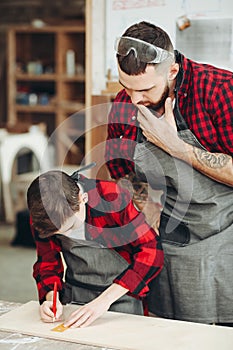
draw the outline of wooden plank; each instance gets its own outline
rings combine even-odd
[[[64,332],[55,332],[51,330],[61,323],[43,323],[40,319],[38,302],[31,301],[18,308],[7,313],[0,317],[0,330],[11,332],[15,332],[52,339],[76,343],[106,347],[124,350],[153,350],[158,349],[169,350],[173,349],[180,350],[204,350],[208,349],[215,350],[232,350],[233,346],[233,333],[232,329],[227,327],[213,326],[195,323],[132,315],[113,312],[107,312],[99,319],[94,322],[91,326],[84,328],[69,329]],[[64,309],[65,318],[71,312],[75,310],[78,306],[74,305],[67,305]]]

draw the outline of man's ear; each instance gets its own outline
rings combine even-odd
[[[88,202],[88,194],[89,193],[85,192],[82,194],[83,202],[86,203]]]
[[[169,80],[174,80],[176,77],[179,71],[179,64],[177,63],[173,63],[170,68],[169,70],[168,79]]]

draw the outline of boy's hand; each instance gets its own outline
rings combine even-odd
[[[56,307],[56,317],[54,317],[53,308],[53,302],[52,298],[48,297],[47,296],[52,292],[50,292],[46,295],[47,300],[42,303],[44,304],[40,305],[40,315],[43,322],[50,322],[61,321],[62,319],[63,310],[63,306],[59,300],[58,296],[57,298]]]
[[[90,302],[84,305],[70,315],[68,319],[64,322],[64,326],[73,328],[80,327],[84,327],[88,326],[92,323],[98,318],[102,316],[110,307],[113,303],[128,292],[128,290],[120,285],[114,283],[104,291],[96,298]]]
[[[74,311],[64,323],[65,328],[66,327],[75,328],[80,327],[84,327],[88,326],[101,316],[109,309],[110,305],[107,301],[107,300],[97,298],[90,302],[80,307],[78,310]]]

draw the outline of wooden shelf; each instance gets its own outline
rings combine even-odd
[[[71,114],[79,111],[85,108],[87,97],[87,93],[86,83],[90,76],[87,68],[91,66],[86,61],[87,54],[86,49],[86,25],[83,21],[75,25],[45,26],[41,28],[36,28],[26,25],[20,25],[9,27],[8,34],[8,60],[7,64],[8,84],[8,124],[12,126],[18,123],[27,121],[30,124],[37,124],[41,121],[46,121],[47,127],[49,131],[48,136],[62,123],[68,119]],[[75,153],[72,148],[67,149],[67,144],[61,142],[57,140],[56,147],[57,161],[57,165],[68,163],[70,158],[74,164],[78,164],[82,160],[79,153],[75,160]],[[74,75],[67,74],[67,54],[69,50],[72,50],[74,57]],[[85,125],[82,124],[83,129],[82,136],[85,132]],[[45,98],[45,105],[40,101]],[[85,151],[85,143],[81,148]],[[62,132],[66,133],[65,125]],[[33,104],[30,98],[34,98]]]
[[[24,73],[20,74],[16,74],[15,76],[15,80],[18,81],[51,81],[55,80],[54,81],[58,78],[57,75],[53,74],[39,74],[41,75],[29,74]]]
[[[80,22],[76,21],[75,25],[63,25],[59,26],[55,25],[46,25],[39,28],[33,26],[25,25],[14,25],[14,30],[20,33],[28,33],[29,29],[31,33],[39,34],[37,33],[46,33],[44,34],[51,33],[55,33],[53,32],[60,33],[58,32],[63,33],[65,32],[70,33],[74,32],[75,33],[85,33],[86,29],[86,26],[83,20],[78,21]]]
[[[16,112],[33,113],[55,113],[56,111],[56,107],[52,105],[44,105],[46,106],[40,105],[29,106],[27,105],[16,105],[15,110],[16,108]]]
[[[64,76],[60,76],[60,79],[65,82],[85,82],[85,75],[71,75],[73,76],[66,75],[62,75]]]
[[[84,103],[80,103],[72,101],[62,101],[60,102],[59,103],[61,108],[67,111],[67,112],[70,111],[72,112],[79,111],[85,108],[85,104]]]

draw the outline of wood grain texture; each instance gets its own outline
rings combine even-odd
[[[215,350],[232,350],[233,346],[233,331],[231,328],[206,325],[194,323],[131,315],[121,313],[107,312],[90,326],[82,329],[69,329],[62,333],[52,331],[56,324],[43,323],[40,319],[38,301],[31,301],[5,314],[0,317],[0,330],[19,333],[76,343],[106,347],[124,350],[153,350],[158,349],[169,350],[173,349],[180,350],[204,350],[208,349]],[[77,307],[76,305],[66,305],[64,311],[65,317]]]

